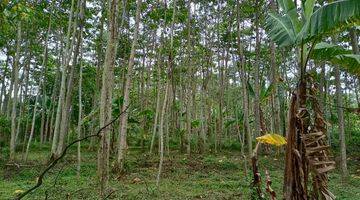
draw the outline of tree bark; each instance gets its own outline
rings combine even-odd
[[[169,89],[170,91],[170,86],[171,76],[173,68],[173,39],[174,25],[176,13],[176,6],[177,0],[174,0],[173,5],[173,11],[171,24],[170,33],[170,49],[168,63],[167,79],[165,85],[165,91],[163,103],[161,112],[160,121],[159,132],[160,146],[159,150],[160,148],[159,154],[160,152],[160,158],[158,172],[157,176],[156,185],[159,186],[162,169],[163,165],[164,153],[163,128],[164,130],[164,118],[166,110],[168,95]]]
[[[136,2],[137,6],[136,7],[135,28],[132,44],[130,56],[128,64],[127,72],[125,77],[124,96],[124,100],[123,104],[121,108],[121,112],[124,112],[130,104],[130,99],[129,95],[131,87],[131,82],[132,74],[134,63],[135,56],[138,37],[139,28],[140,20],[141,4],[141,0],[137,0]],[[128,112],[125,112],[124,114],[120,116],[120,130],[119,137],[120,137],[118,149],[118,153],[117,164],[122,172],[123,168],[127,147],[126,140],[127,132],[127,128]]]
[[[154,146],[157,129],[158,123],[158,116],[160,112],[161,96],[161,81],[160,83],[161,75],[160,77],[161,70],[161,66],[159,66],[163,63],[160,63],[161,54],[159,53],[158,59],[157,74],[157,84],[156,88],[157,88],[156,104],[154,120],[152,135],[152,137],[150,145],[150,154],[152,154],[153,150],[153,146]],[[161,44],[160,47],[161,49]]]
[[[60,155],[63,150],[65,141],[64,140],[67,134],[69,126],[69,118],[71,117],[70,112],[71,114],[71,105],[73,93],[74,77],[75,69],[77,65],[80,46],[82,42],[82,38],[80,36],[79,32],[82,32],[83,26],[83,25],[80,26],[80,30],[78,31],[77,32],[78,18],[77,16],[75,19],[73,30],[72,38],[71,47],[75,46],[74,45],[75,39],[76,37],[77,42],[73,55],[73,61],[71,66],[70,66],[67,83],[67,87],[63,107],[62,105],[61,119],[61,123],[59,135],[59,139],[55,155],[56,157]],[[76,17],[79,13],[80,7],[80,1],[78,1],[77,6]],[[70,52],[72,52],[72,48],[71,48]],[[69,66],[69,62],[67,65]]]
[[[63,57],[61,63],[61,78],[59,95],[57,108],[56,113],[55,121],[53,138],[52,142],[51,153],[52,153],[54,157],[57,150],[60,127],[62,112],[65,101],[66,85],[66,79],[68,67],[71,55],[71,51],[73,44],[73,39],[70,43],[70,39],[72,23],[74,12],[74,0],[72,0],[71,3],[71,7],[69,16],[68,21],[67,33],[65,45],[65,49],[63,53]]]
[[[80,43],[80,56],[79,65],[80,63],[79,74],[78,93],[78,98],[79,98],[78,102],[79,106],[78,115],[77,134],[77,139],[80,140],[81,136],[82,120],[82,83],[83,75],[82,77],[83,69],[82,61],[83,55],[83,46],[81,42]],[[80,3],[80,30],[80,39],[81,41],[83,37],[83,33],[84,17],[86,6],[86,0],[81,0]],[[81,166],[81,145],[80,141],[79,141],[77,147],[77,176],[78,180],[80,178]]]
[[[6,81],[5,83],[7,72],[8,74],[9,63],[10,59],[9,50],[7,50],[6,56],[5,67],[3,73],[1,85],[0,104],[0,112],[3,114],[5,114],[6,110]],[[3,97],[4,95],[4,99]]]
[[[38,98],[40,94],[38,94],[37,93],[36,98],[34,105],[33,114],[32,118],[31,129],[27,145],[25,154],[24,159],[25,163],[27,160],[28,154],[30,146],[34,133],[36,117],[37,109]]]
[[[192,106],[191,108],[192,102],[192,92],[190,88],[191,88],[193,79],[193,70],[191,54],[191,0],[189,0],[188,3],[188,18],[187,27],[188,31],[187,40],[187,50],[188,58],[187,62],[188,66],[188,72],[190,73],[188,77],[187,83],[186,102],[186,120],[187,140],[187,153],[189,157],[191,153],[191,138],[192,132],[191,121],[193,116],[192,115]]]
[[[42,83],[41,85],[43,93],[42,96],[42,103],[41,118],[40,137],[40,143],[42,144],[44,140],[45,128],[45,124],[46,110],[46,81],[47,65],[48,47],[49,34],[51,29],[51,25],[52,19],[50,14],[48,28],[46,34],[44,48],[44,54],[42,63],[43,73],[43,74],[41,82]]]
[[[246,136],[247,140],[248,152],[250,158],[252,155],[252,137],[250,129],[249,118],[249,113],[248,106],[249,108],[248,98],[247,83],[247,79],[245,69],[245,58],[243,50],[243,46],[241,41],[240,12],[240,5],[239,0],[237,2],[237,40],[238,46],[239,66],[239,73],[241,81],[242,88],[241,92],[242,92],[243,101],[243,105],[242,106],[244,111],[243,118],[244,133]]]
[[[335,81],[336,91],[337,111],[339,123],[338,126],[339,133],[340,147],[340,165],[342,178],[345,179],[348,177],[347,161],[346,150],[345,129],[344,118],[343,107],[342,92],[340,76],[340,71],[338,66],[335,66]]]
[[[21,31],[22,25],[22,21],[21,23],[20,19],[17,25],[17,32],[16,47],[16,51],[13,68],[13,76],[14,76],[13,80],[14,84],[13,85],[14,89],[12,105],[11,120],[11,131],[10,150],[10,160],[15,160],[15,156],[16,136],[16,115],[17,99],[18,95],[19,75],[19,68],[20,52],[22,36],[22,29]]]
[[[257,10],[255,14],[255,27],[256,41],[255,48],[256,58],[254,64],[255,89],[254,106],[255,126],[255,133],[256,135],[260,135],[261,130],[260,123],[260,73],[259,75],[260,68],[259,64],[260,58],[260,40],[259,25],[260,5],[259,0],[256,0],[256,6]]]
[[[278,93],[278,68],[276,62],[276,51],[274,42],[271,39],[270,44],[270,51],[271,63],[270,61],[271,67],[271,81],[273,85],[274,89],[272,94],[271,94],[272,114],[272,118],[271,116],[272,122],[273,132],[277,134],[280,134],[280,105]],[[274,0],[271,0],[270,5],[272,11],[276,13],[276,6]]]
[[[107,46],[103,71],[102,78],[102,82],[100,104],[100,115],[99,117],[100,127],[103,127],[111,121],[112,115],[112,92],[114,84],[114,71],[116,55],[117,44],[118,34],[118,0],[111,0],[109,3],[109,12],[108,10],[109,18],[108,34],[109,36],[107,43]],[[100,132],[101,138],[100,145],[98,153],[98,174],[100,181],[100,191],[99,195],[101,199],[104,199],[108,185],[109,173],[109,150],[110,136],[109,134],[110,130],[109,126]]]
[[[354,27],[350,29],[350,39],[353,53],[355,54],[359,54],[359,43],[356,31],[356,28]]]

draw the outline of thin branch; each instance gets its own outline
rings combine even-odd
[[[46,173],[51,169],[65,156],[68,149],[73,145],[84,140],[94,137],[100,137],[100,133],[106,128],[115,122],[120,116],[126,112],[129,107],[129,106],[115,118],[107,124],[98,130],[99,131],[95,134],[83,137],[84,138],[77,139],[73,141],[65,147],[60,156],[54,159],[55,158],[51,157],[50,160],[52,160],[48,166],[48,167],[43,170],[38,177],[36,185],[34,185],[34,186],[23,193],[22,192],[19,196],[15,197],[15,200],[19,200],[21,199],[37,188],[41,186],[43,182],[43,179]]]
[[[112,194],[116,192],[116,190],[114,190],[110,192],[104,199],[105,200],[109,198]]]
[[[50,189],[55,187],[59,177],[60,177],[60,175],[62,172],[65,166],[65,163],[61,168],[57,174],[56,178],[55,176],[54,184],[49,188],[45,191],[45,200],[49,199],[48,198],[48,193]]]

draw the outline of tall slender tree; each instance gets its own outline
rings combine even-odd
[[[21,20],[19,20],[17,26],[17,30],[16,49],[13,68],[13,87],[14,87],[12,104],[11,121],[11,130],[10,151],[10,160],[14,160],[15,158],[16,135],[16,130],[17,102],[18,98],[19,78],[19,71],[20,53],[21,49],[22,33],[22,24]]]
[[[141,6],[141,0],[137,0],[136,3],[137,4],[136,9],[135,23],[135,27],[132,44],[131,49],[130,57],[129,58],[127,71],[125,77],[125,82],[123,94],[124,94],[124,99],[123,104],[121,107],[121,112],[124,112],[126,110],[130,103],[130,99],[129,95],[131,87],[131,82],[134,63],[137,43],[139,31],[140,18]],[[124,161],[126,153],[127,146],[126,141],[127,129],[127,125],[128,115],[126,111],[124,114],[120,116],[120,129],[119,136],[118,157],[117,161],[120,168],[120,172],[123,169]]]
[[[118,32],[118,0],[111,0],[109,3],[108,18],[109,22],[108,29],[108,34],[107,45],[104,64],[102,76],[102,82],[100,102],[100,112],[99,117],[100,127],[103,127],[111,121],[112,117],[112,95],[114,83],[114,71],[117,48]],[[109,154],[110,136],[109,134],[110,130],[107,126],[101,133],[100,145],[98,153],[98,174],[100,181],[100,192],[99,194],[100,198],[104,198],[108,187],[109,173]]]

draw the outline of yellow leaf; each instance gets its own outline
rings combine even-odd
[[[352,175],[353,178],[360,179],[360,176],[354,175]]]
[[[24,192],[23,190],[15,190],[14,194],[20,194]]]
[[[286,140],[283,136],[276,134],[268,134],[261,136],[256,138],[256,139],[258,142],[268,144],[277,146],[281,146],[286,144]]]

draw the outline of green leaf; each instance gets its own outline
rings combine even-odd
[[[334,57],[334,59],[332,59],[332,63],[335,64],[339,65],[341,69],[345,70],[354,75],[358,75],[356,76],[360,77],[360,55],[352,54],[342,54]]]
[[[295,33],[296,33],[300,32],[302,26],[300,21],[298,17],[297,10],[296,6],[293,0],[278,0],[280,7],[289,18],[292,25],[292,27]]]
[[[131,124],[131,123],[136,124],[140,124],[140,122],[134,118],[130,117],[128,120],[128,123]]]
[[[329,61],[335,57],[336,56],[342,54],[347,54],[351,52],[350,50],[346,50],[334,44],[330,44],[325,42],[320,42],[322,43],[318,43],[314,48],[310,56],[312,59],[325,61]]]
[[[267,99],[273,92],[275,88],[275,84],[273,83],[271,83],[265,90],[261,97],[262,102],[263,101]]]
[[[340,68],[347,71],[352,74],[359,76],[360,76],[360,55],[351,54],[350,50],[343,49],[342,47],[336,45],[323,42],[318,44],[314,47],[314,48],[310,56],[311,56],[312,59],[324,61],[331,63],[331,64],[340,66]]]
[[[296,40],[296,37],[292,23],[288,15],[282,16],[272,13],[270,13],[267,18],[266,21],[265,29],[266,29],[268,34],[272,41],[274,41],[278,46],[282,47],[289,46],[294,44]]]
[[[255,93],[249,81],[247,81],[247,89],[249,93],[250,96],[254,97],[255,95]]]
[[[353,23],[358,24],[360,23],[360,0],[343,0],[341,1],[337,1],[326,5],[318,9],[312,14],[310,19],[304,27],[302,31],[305,35],[304,35],[303,39],[309,39],[326,34],[334,32],[336,29],[345,28]]]
[[[225,124],[225,128],[227,128],[231,126],[236,123],[236,120],[234,119],[230,119],[226,121],[225,122],[224,126]]]
[[[200,126],[200,120],[196,119],[198,120],[195,120],[191,121],[191,127],[195,128]]]
[[[315,0],[306,0],[305,5],[304,12],[305,20],[308,21],[313,13],[314,6],[315,2]]]

